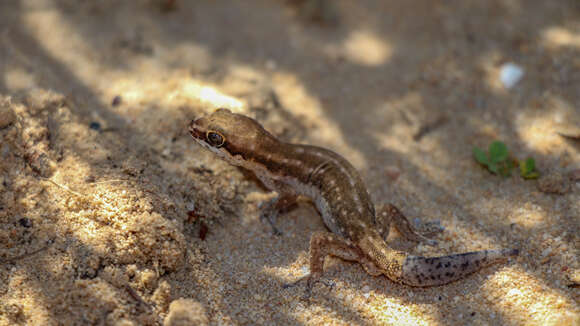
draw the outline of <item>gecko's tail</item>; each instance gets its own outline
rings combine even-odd
[[[507,260],[511,256],[517,256],[520,250],[514,249],[505,249],[503,250],[488,250],[471,252],[446,256],[428,258],[419,256],[407,256],[403,264],[402,276],[400,280],[403,284],[419,287],[437,286],[452,282],[462,278],[486,266]]]

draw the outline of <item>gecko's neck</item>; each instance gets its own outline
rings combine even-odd
[[[238,153],[243,160],[239,162],[239,165],[262,176],[277,180],[287,178],[293,178],[305,183],[309,181],[309,177],[316,168],[325,161],[324,157],[308,154],[312,147],[301,145],[296,145],[279,141],[273,138],[254,145],[246,145],[246,148],[240,148]]]

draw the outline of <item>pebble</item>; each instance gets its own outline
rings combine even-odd
[[[32,221],[28,218],[20,218],[19,221],[19,223],[22,227],[29,228],[32,226]]]
[[[557,172],[553,172],[549,174],[540,178],[538,182],[538,189],[545,193],[559,194],[561,195],[567,193],[570,189],[570,185],[569,181],[561,173]]]
[[[303,275],[307,275],[309,272],[309,266],[302,266],[301,269]]]
[[[525,73],[523,68],[512,62],[503,64],[500,68],[500,80],[503,85],[507,90],[515,86],[523,77]]]
[[[122,97],[119,95],[118,95],[114,97],[112,101],[111,105],[115,107],[120,105],[122,102]]]
[[[385,168],[384,173],[392,180],[394,181],[398,179],[401,174],[401,171],[395,166],[388,166],[386,167]]]
[[[209,321],[204,308],[200,303],[191,299],[179,299],[174,301],[170,305],[169,310],[163,324],[165,326],[195,325],[209,325]]]
[[[545,257],[551,254],[552,253],[552,249],[553,248],[549,247],[545,249],[544,249],[541,254],[542,257]]]
[[[96,122],[91,122],[89,126],[90,128],[91,129],[99,131],[101,130],[101,126],[100,123]]]

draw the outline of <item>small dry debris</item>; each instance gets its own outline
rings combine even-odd
[[[201,304],[191,299],[179,299],[172,302],[169,308],[169,312],[164,322],[164,326],[177,326],[208,325],[209,323],[205,310]]]
[[[538,189],[545,193],[558,194],[562,195],[570,191],[570,184],[569,179],[559,172],[552,172],[544,176],[540,179],[538,183]]]

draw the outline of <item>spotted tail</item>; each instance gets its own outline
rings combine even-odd
[[[403,264],[400,282],[407,285],[419,287],[424,287],[442,285],[462,278],[469,274],[477,271],[486,266],[507,260],[511,256],[517,256],[519,252],[517,249],[506,249],[502,250],[488,250],[471,252],[446,256],[428,258],[419,256],[407,256]]]

